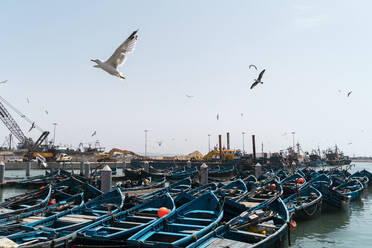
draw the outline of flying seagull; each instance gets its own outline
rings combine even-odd
[[[216,119],[219,120],[219,114],[217,114]]]
[[[257,70],[257,68],[254,64],[250,64],[252,65],[249,65],[249,69],[254,68]]]
[[[45,110],[45,113],[48,114],[48,110]]]
[[[243,117],[243,113],[240,113],[241,117]]]
[[[96,135],[96,131],[94,131],[91,136],[92,136],[92,137]]]
[[[118,66],[119,66],[124,63],[127,54],[132,52],[134,51],[137,39],[137,35],[138,30],[136,30],[130,35],[126,41],[125,41],[118,47],[110,58],[104,62],[98,59],[91,59],[91,61],[96,63],[97,64],[93,66],[102,69],[110,74],[122,78],[120,79],[125,79],[125,77],[117,70]]]
[[[35,122],[33,122],[29,130],[29,132],[33,129],[35,128]]]
[[[352,92],[351,90],[349,93],[348,91],[347,97],[349,97]]]
[[[3,80],[5,81],[1,81],[0,84],[3,84],[7,83],[8,80]]]
[[[351,145],[352,143],[353,142],[349,142],[348,145]]]
[[[158,142],[159,148],[162,144],[162,141],[158,141],[157,144]]]
[[[189,95],[186,94],[186,97],[189,98],[193,98],[195,96]]]
[[[28,105],[30,102],[30,101],[28,97],[26,98]]]
[[[263,84],[263,81],[261,81],[264,73],[265,73],[265,69],[262,71],[261,71],[258,77],[251,86],[250,89],[252,89],[260,83]]]

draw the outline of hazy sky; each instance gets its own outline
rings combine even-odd
[[[2,0],[0,4],[0,27],[1,33],[0,58],[0,81],[8,79],[9,83],[0,86],[1,95],[46,130],[53,130],[52,122],[58,122],[56,137],[57,143],[77,145],[81,142],[93,144],[97,138],[106,148],[117,147],[138,152],[144,152],[144,129],[150,129],[148,150],[152,153],[187,153],[198,150],[204,153],[208,151],[208,134],[212,134],[211,143],[217,144],[217,134],[222,134],[225,143],[225,133],[230,130],[232,148],[242,148],[241,131],[246,131],[246,150],[251,151],[250,134],[256,134],[258,144],[264,143],[264,151],[275,151],[288,147],[292,142],[291,132],[296,131],[296,138],[306,151],[319,146],[322,150],[337,143],[348,155],[372,155],[371,101],[372,83],[371,78],[372,68],[371,1],[365,1],[287,1],[170,1],[24,1]],[[93,67],[92,58],[107,59],[117,47],[134,29],[140,29],[136,50],[128,58],[121,70],[127,79],[121,80]],[[253,90],[248,89],[259,72],[247,68],[254,63],[260,70],[266,68],[264,83]],[[36,138],[41,134],[35,129],[28,133],[30,125],[12,112],[26,134]],[[2,124],[0,130],[0,144],[9,132]],[[346,95],[349,90],[354,91],[348,99]],[[93,130],[97,130],[97,136],[91,137]],[[160,147],[155,141],[164,141]],[[215,120],[218,112],[221,119]],[[189,99],[186,94],[196,96]]]

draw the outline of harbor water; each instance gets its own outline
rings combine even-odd
[[[363,194],[360,200],[352,202],[348,208],[341,210],[328,211],[313,219],[305,221],[298,221],[296,230],[291,232],[291,247],[313,248],[328,247],[370,247],[372,243],[372,234],[371,230],[372,216],[372,187],[369,187]],[[25,192],[28,189],[12,188],[0,189],[0,200]],[[354,171],[363,169],[372,170],[372,163],[353,163],[356,165],[351,169]],[[25,171],[6,171],[6,177],[24,177]],[[32,170],[31,173],[32,176],[44,174],[45,170]]]
[[[297,222],[297,229],[291,232],[291,247],[312,248],[335,247],[339,248],[362,247],[372,247],[372,234],[371,230],[372,216],[372,186],[363,192],[361,199],[351,202],[349,208],[338,211],[337,210],[324,212],[320,215],[310,220]],[[364,169],[372,171],[372,163],[352,163],[356,165],[351,170],[351,172]]]

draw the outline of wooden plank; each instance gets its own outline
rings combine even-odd
[[[252,244],[248,243],[241,242],[233,240],[219,238],[215,238],[209,243],[208,243],[206,247],[209,248],[209,247],[218,248],[234,247],[235,248],[247,248],[252,246]]]
[[[248,208],[250,208],[258,206],[260,203],[258,202],[238,202]]]
[[[37,216],[29,216],[31,217],[24,218],[23,217],[22,222],[29,223],[44,219],[47,217]]]

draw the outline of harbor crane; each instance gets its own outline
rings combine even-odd
[[[23,114],[6,100],[0,96],[0,118],[1,120],[9,130],[14,137],[18,140],[22,147],[27,148],[27,152],[23,160],[29,160],[38,155],[43,156],[43,152],[39,154],[35,152],[46,139],[50,133],[47,131],[45,131],[37,125],[25,115]],[[29,123],[34,125],[34,127],[42,133],[38,139],[34,143],[32,138],[26,137],[22,130],[4,105],[5,104],[15,112],[22,118],[26,120]],[[44,153],[45,157],[54,157],[54,154]]]

